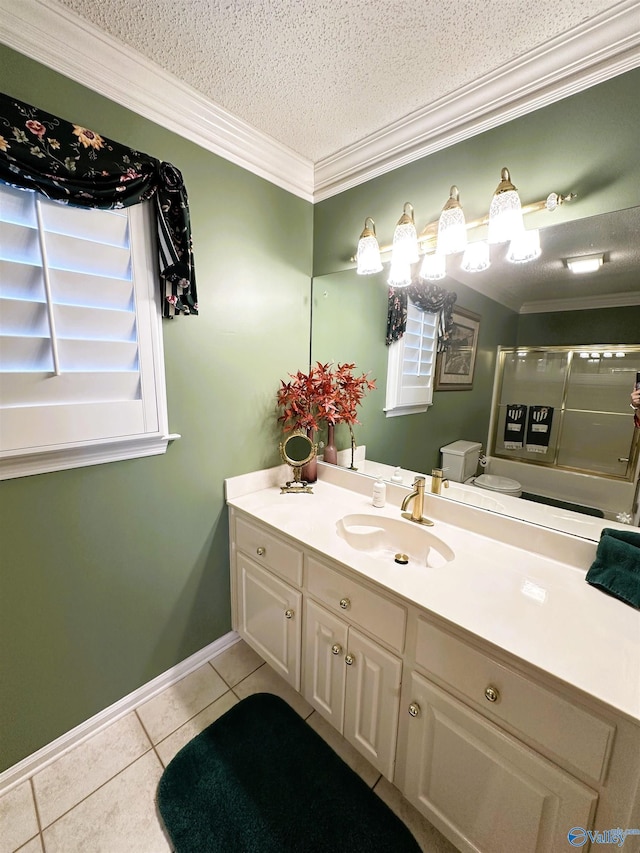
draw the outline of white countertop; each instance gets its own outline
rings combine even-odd
[[[399,503],[408,489],[387,485],[387,505],[381,509],[373,508],[370,494],[362,491],[373,483],[342,470],[326,474],[313,486],[314,494],[295,495],[281,494],[278,486],[268,485],[288,479],[288,469],[273,469],[227,480],[227,503],[329,558],[335,560],[417,606],[498,647],[615,709],[635,721],[640,723],[640,612],[584,582],[586,573],[595,555],[597,544],[522,521],[504,518],[483,510],[425,496],[425,514],[436,522],[429,530],[452,548],[456,557],[436,569],[417,564],[397,565],[391,558],[385,563],[349,546],[337,533],[337,522],[349,513],[364,513],[400,519]]]

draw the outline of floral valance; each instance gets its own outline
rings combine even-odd
[[[197,314],[197,298],[187,194],[181,174],[175,167],[113,141],[83,126],[71,123],[30,105],[0,93],[0,180],[12,186],[35,190],[52,200],[80,206],[106,209],[121,208],[152,199],[155,203],[163,312],[166,318],[177,313]]]
[[[415,278],[410,286],[399,288],[389,287],[386,344],[389,345],[402,337],[406,329],[408,298],[421,311],[426,311],[432,313],[439,313],[438,352],[442,352],[448,347],[453,323],[452,316],[453,307],[457,299],[457,294],[432,284],[426,284]]]

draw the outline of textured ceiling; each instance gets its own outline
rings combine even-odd
[[[638,271],[640,267],[640,241],[636,238],[640,231],[640,206],[545,227],[540,232],[542,255],[533,263],[515,264],[505,261],[506,245],[492,246],[490,274],[464,273],[454,261],[447,266],[449,277],[489,296],[518,311],[545,310],[591,307],[596,308],[607,304],[638,305]],[[580,275],[572,274],[566,266],[566,258],[602,253],[605,264],[595,273]]]
[[[611,0],[532,0],[384,0],[131,0],[59,0],[60,4],[154,62],[212,101],[315,163],[368,136],[489,73],[612,6]]]

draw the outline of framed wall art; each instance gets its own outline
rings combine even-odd
[[[454,306],[452,314],[453,324],[449,347],[443,352],[438,354],[436,364],[435,390],[472,390],[480,324],[480,316],[468,310]]]

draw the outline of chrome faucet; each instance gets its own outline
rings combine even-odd
[[[402,502],[401,509],[403,517],[424,525],[433,526],[434,522],[428,519],[423,516],[424,498],[425,487],[426,481],[425,477],[417,476],[414,481],[414,485],[415,491],[405,496]],[[412,513],[406,512],[408,505],[413,500]]]
[[[442,486],[449,488],[449,480],[444,477],[444,469],[434,468],[431,473],[431,491],[433,494],[440,495]]]

